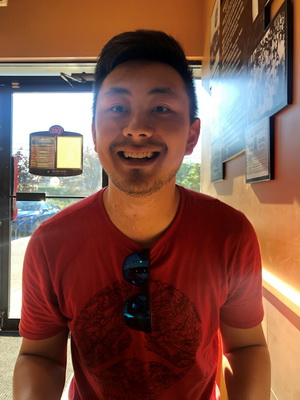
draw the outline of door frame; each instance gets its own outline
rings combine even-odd
[[[12,116],[13,110],[12,97],[14,92],[78,92],[91,92],[93,82],[90,77],[82,83],[80,79],[74,81],[71,79],[63,79],[59,76],[0,76],[0,331],[18,331],[19,319],[11,318],[8,317],[10,303],[10,295],[11,231],[12,208],[14,196],[13,191],[13,177],[14,175],[12,157]],[[107,182],[106,178],[103,182]],[[76,199],[76,196],[71,197]]]

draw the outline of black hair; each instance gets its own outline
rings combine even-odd
[[[183,79],[190,102],[190,121],[193,122],[197,115],[197,101],[192,71],[188,64],[184,51],[180,43],[171,36],[162,31],[152,30],[137,30],[122,33],[115,36],[106,43],[98,59],[94,75],[95,80],[94,85],[93,114],[94,119],[99,90],[104,80],[111,71],[119,65],[128,61],[143,60],[148,61],[159,62],[167,64],[174,68],[180,75]]]

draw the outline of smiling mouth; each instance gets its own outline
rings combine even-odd
[[[135,152],[121,151],[117,154],[122,158],[128,160],[137,160],[141,161],[146,160],[151,160],[155,158],[159,155],[159,152]]]

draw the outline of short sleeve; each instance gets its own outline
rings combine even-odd
[[[40,235],[39,236],[40,229],[38,229],[29,242],[25,255],[23,270],[22,295],[22,302],[21,319],[19,329],[21,335],[27,339],[36,340],[45,339],[55,335],[67,329],[67,321],[60,311],[59,307],[57,294],[54,290],[53,280],[47,260]]]
[[[262,320],[264,314],[262,300],[262,274],[260,250],[257,238],[253,228],[249,221],[243,216],[241,232],[233,245],[233,251],[228,264],[228,291],[226,300],[221,308],[220,315],[221,321],[230,326],[237,328],[245,329],[253,327],[259,324]]]

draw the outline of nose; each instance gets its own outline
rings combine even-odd
[[[123,129],[123,134],[125,137],[129,137],[133,139],[138,139],[142,138],[151,137],[153,134],[153,128],[147,123],[147,119],[148,118],[143,115],[137,114],[139,115],[132,115],[128,120],[126,125]]]

